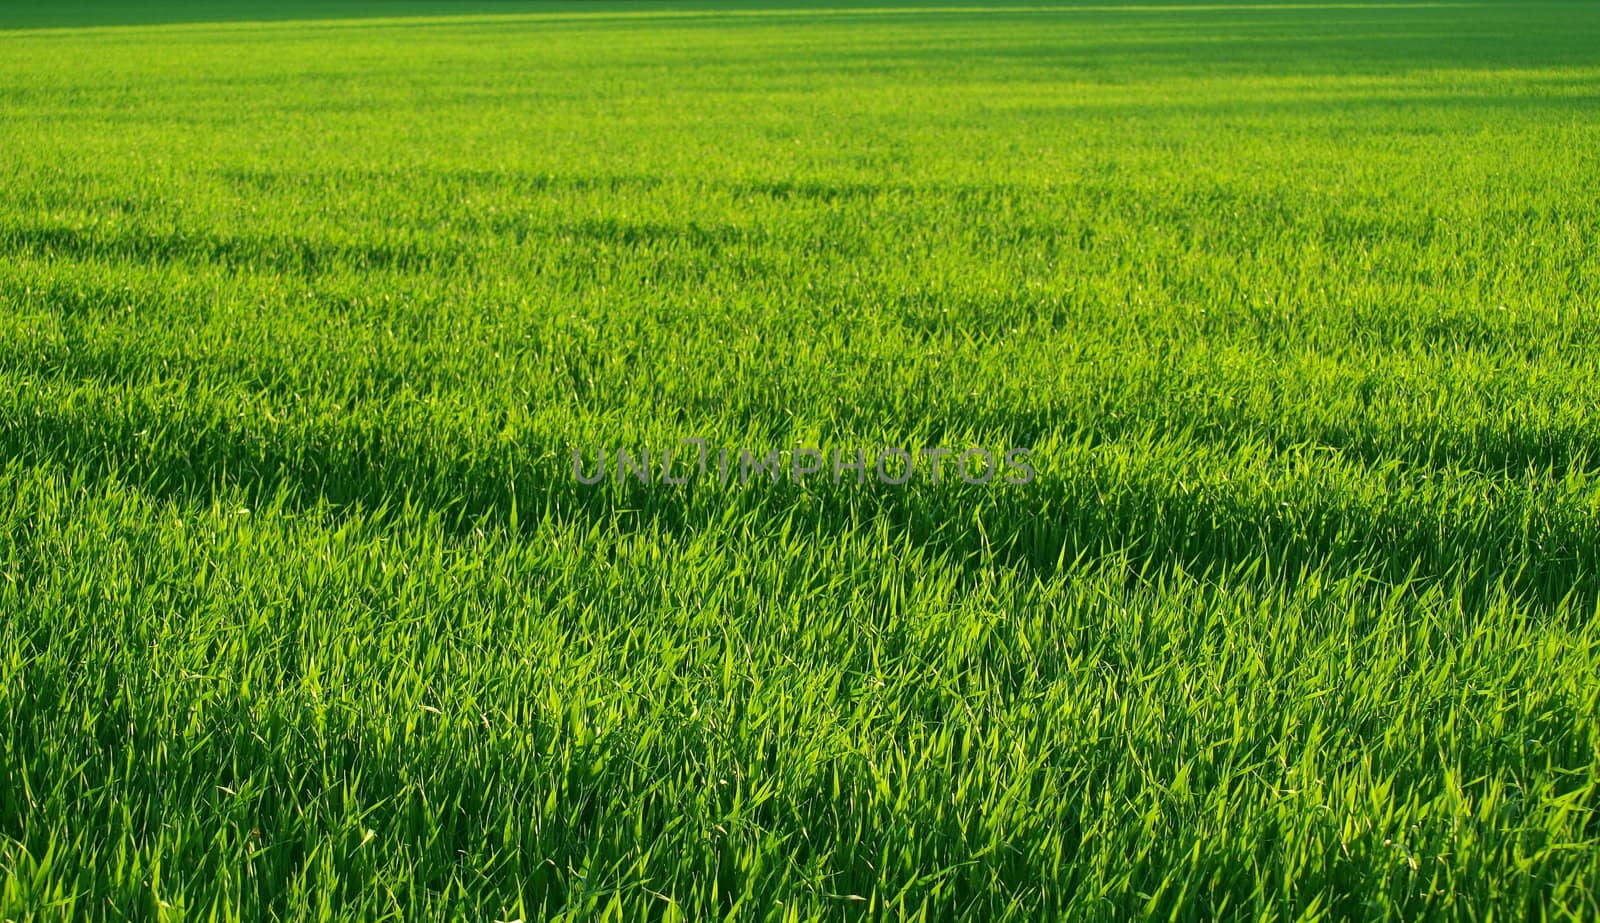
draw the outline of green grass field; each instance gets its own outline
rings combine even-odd
[[[362,2],[76,3],[0,8],[0,919],[1595,920],[1600,908],[1600,8],[1592,2],[805,4]],[[1027,484],[804,478],[581,483],[572,451],[674,449],[692,437],[726,448],[1028,447],[1037,476]]]

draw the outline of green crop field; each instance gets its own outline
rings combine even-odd
[[[0,920],[1600,920],[1600,4],[1592,2],[685,2],[78,0],[0,6]]]

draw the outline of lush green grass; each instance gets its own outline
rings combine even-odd
[[[114,5],[0,10],[0,236],[0,918],[923,919],[1595,919],[1600,914],[1600,130],[1600,7],[1590,3],[834,6],[426,3]],[[1032,446],[1033,484],[579,484],[571,449],[666,448],[689,436],[731,447]]]

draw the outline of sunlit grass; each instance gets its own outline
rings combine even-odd
[[[204,11],[179,2],[129,9],[100,3],[1,15],[0,101],[0,918],[376,919],[1590,919],[1600,916],[1600,329],[1591,322],[1600,292],[1600,12],[1585,3],[850,5],[227,4]],[[1030,484],[578,483],[572,450],[669,448],[690,437],[737,449],[1030,446],[1039,476]]]

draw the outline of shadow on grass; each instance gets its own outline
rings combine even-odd
[[[147,265],[208,263],[242,268],[313,275],[350,269],[419,271],[453,268],[460,256],[396,244],[321,242],[299,237],[236,235],[187,230],[157,231],[135,227],[101,231],[60,225],[28,224],[0,229],[0,253],[31,253],[51,257],[112,262],[124,261]]]
[[[1531,603],[1549,606],[1568,598],[1595,599],[1600,588],[1600,524],[1562,496],[1522,484],[1459,505],[1450,493],[1404,490],[1389,494],[1348,482],[1293,481],[1293,490],[1225,479],[1189,486],[1158,469],[1087,456],[1067,471],[1045,474],[1028,486],[859,486],[818,479],[805,486],[761,480],[721,487],[711,480],[679,486],[611,480],[592,487],[572,476],[570,449],[503,444],[492,446],[379,424],[345,426],[324,433],[290,433],[238,420],[179,421],[129,412],[121,420],[93,408],[46,409],[0,427],[0,456],[27,466],[48,466],[133,486],[147,495],[175,502],[204,504],[241,493],[257,506],[321,507],[379,517],[431,516],[454,532],[513,529],[531,537],[548,521],[597,525],[608,531],[745,541],[758,554],[764,528],[825,542],[883,530],[968,568],[1011,567],[1047,576],[1079,560],[1126,559],[1131,579],[1176,565],[1195,575],[1218,579],[1241,573],[1292,584],[1309,573],[1369,575],[1388,584],[1440,581],[1469,597],[1504,589]],[[730,522],[743,523],[744,538],[726,533]]]

